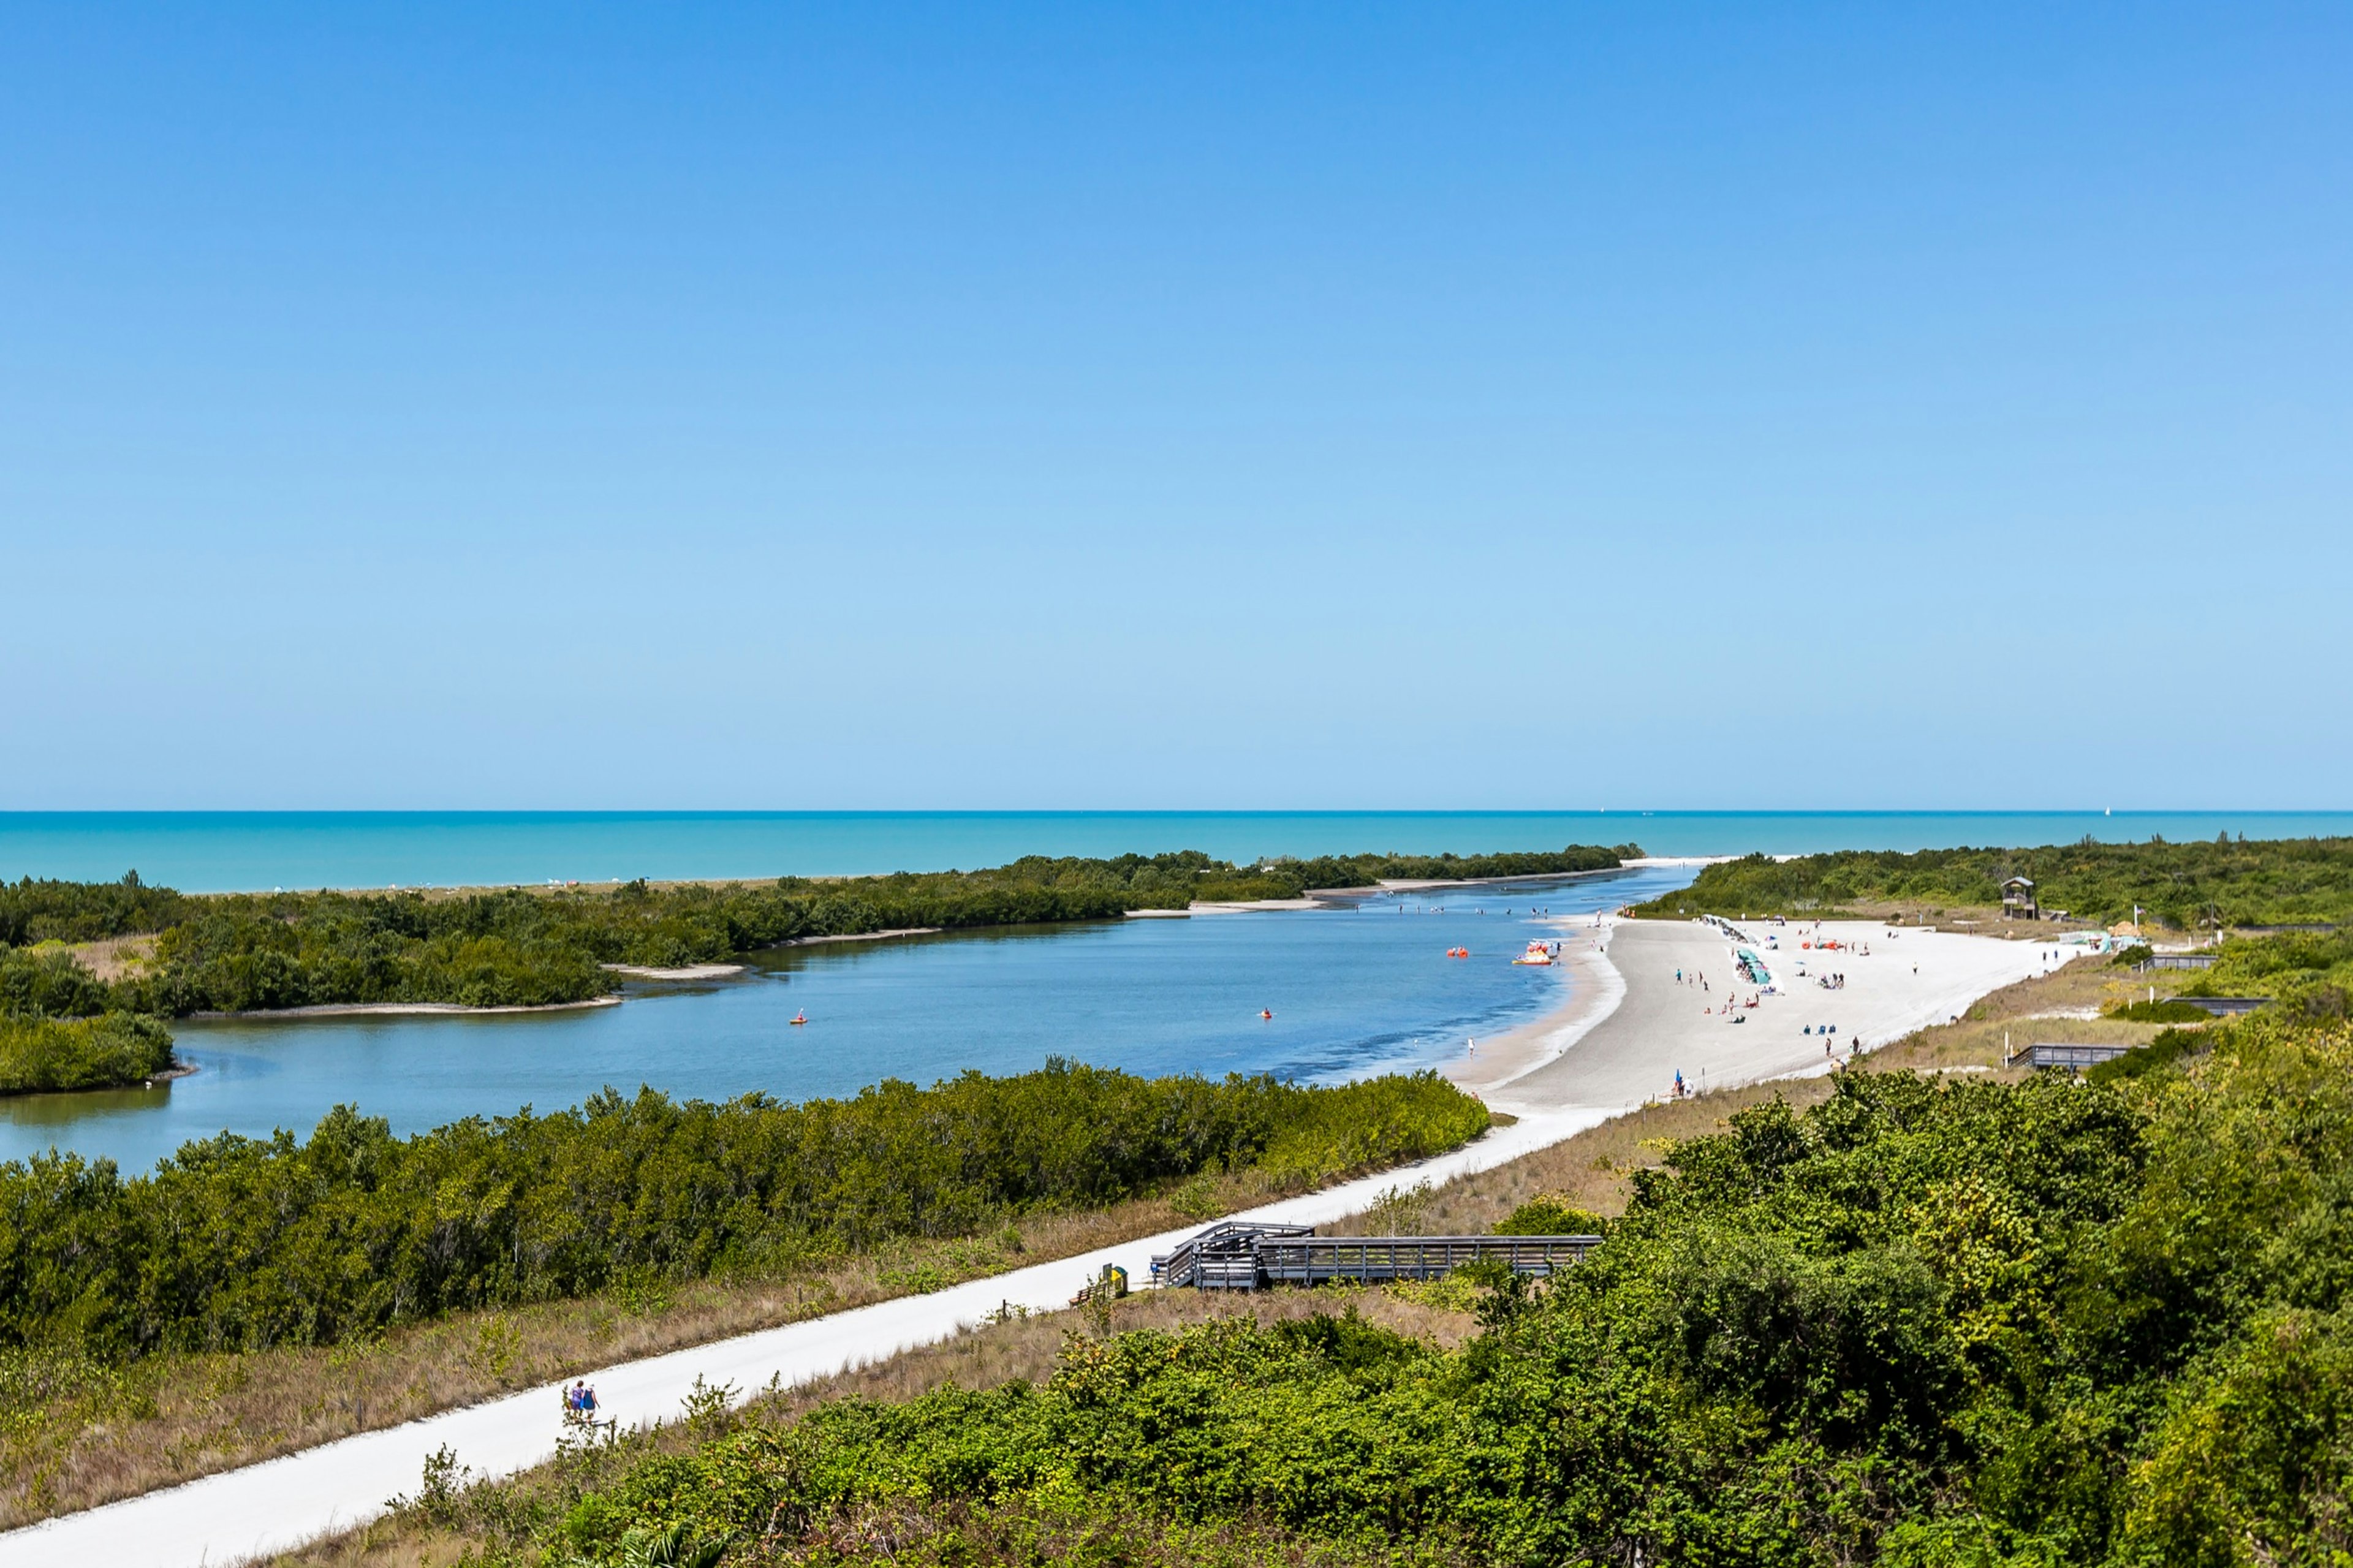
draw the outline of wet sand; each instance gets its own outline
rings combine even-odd
[[[1604,954],[1612,922],[1607,920],[1597,930],[1590,916],[1560,917],[1546,922],[1556,928],[1561,944],[1559,964],[1566,972],[1567,1000],[1543,1017],[1491,1038],[1479,1038],[1475,1058],[1465,1051],[1439,1069],[1445,1078],[1502,1109],[1496,1091],[1555,1060],[1614,1014],[1626,994],[1626,982]]]

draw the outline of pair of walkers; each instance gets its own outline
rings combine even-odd
[[[582,1380],[564,1391],[565,1419],[569,1422],[593,1423],[597,1408],[597,1402],[595,1391]]]

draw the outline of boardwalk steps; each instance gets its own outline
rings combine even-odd
[[[1155,1280],[1165,1288],[1253,1290],[1280,1284],[1312,1285],[1335,1282],[1380,1283],[1436,1279],[1472,1262],[1498,1262],[1523,1275],[1544,1277],[1577,1261],[1602,1242],[1599,1236],[1317,1237],[1312,1227],[1225,1222],[1208,1228],[1151,1263]]]

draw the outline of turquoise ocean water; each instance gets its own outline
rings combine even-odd
[[[2221,830],[2263,837],[2353,834],[2353,813],[2128,812],[1608,812],[894,813],[476,812],[386,813],[0,813],[0,876],[112,879],[135,868],[146,880],[195,891],[501,883],[871,873],[997,865],[1026,854],[1100,855],[1197,848],[1224,858],[1366,851],[1471,852],[1631,842],[1663,856],[2060,843],[2090,836],[2105,839],[2211,837]]]

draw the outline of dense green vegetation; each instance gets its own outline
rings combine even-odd
[[[2084,1075],[2094,1083],[2112,1083],[2133,1078],[2138,1078],[2173,1065],[2210,1047],[2211,1041],[2203,1031],[2171,1028],[2164,1030],[2147,1043],[2126,1051],[2123,1056],[2091,1068]]]
[[[166,1029],[154,1019],[132,1015],[111,1015],[74,1019],[0,1016],[0,1093],[78,1089],[137,1083],[163,1073],[172,1066],[172,1039]]]
[[[2198,1024],[2208,1021],[2211,1015],[2190,1004],[2169,999],[2154,1001],[2136,1001],[2111,1007],[2104,1016],[2126,1022],[2173,1024],[2188,1023]]]
[[[61,947],[0,949],[0,1016],[30,1018],[59,1018],[87,1016],[107,1011],[115,994]]]
[[[961,928],[1116,917],[1134,909],[1181,909],[1191,901],[1293,898],[1307,888],[1366,887],[1383,878],[1472,878],[1604,869],[1620,865],[1620,850],[1574,846],[1558,852],[1463,858],[1366,856],[1237,867],[1196,852],[1099,859],[1029,858],[997,868],[830,880],[653,886],[640,881],[608,889],[507,890],[456,895],[313,892],[191,898],[138,883],[87,884],[26,880],[0,886],[0,933],[15,950],[0,953],[0,995],[44,990],[48,1001],[26,1004],[51,1016],[122,1010],[170,1016],[354,1003],[437,1002],[472,1005],[530,1005],[585,1000],[615,988],[604,963],[669,967],[715,962],[797,939],[921,928]],[[158,932],[153,956],[132,975],[104,984],[58,951],[41,956],[31,946]]]
[[[1629,843],[1608,848],[1573,845],[1559,852],[1511,853],[1462,857],[1451,854],[1437,856],[1366,855],[1268,862],[1256,868],[1256,875],[1300,890],[1363,888],[1383,881],[1464,880],[1577,873],[1614,868],[1642,855],[1641,846]]]
[[[607,1092],[575,1110],[462,1121],[405,1140],[347,1107],[328,1115],[307,1142],[223,1136],[188,1145],[149,1175],[123,1179],[111,1163],[58,1154],[0,1165],[0,1343],[71,1349],[104,1355],[332,1342],[451,1310],[575,1297],[632,1282],[767,1275],[897,1237],[965,1237],[1032,1210],[1108,1204],[1200,1172],[1255,1167],[1278,1186],[1303,1187],[1346,1171],[1439,1152],[1485,1130],[1484,1107],[1430,1074],[1308,1089],[1264,1079],[1155,1079],[1060,1063],[1016,1078],[967,1075],[926,1089],[890,1080],[849,1099],[784,1106],[758,1095],[722,1105]]]
[[[1985,907],[2000,903],[2000,882],[2014,875],[2032,879],[2042,908],[2105,924],[2130,918],[2137,904],[2147,918],[2181,931],[2214,926],[2353,923],[2353,838],[2126,844],[2083,843],[2034,848],[1965,848],[1913,853],[1848,851],[1778,861],[1761,855],[1704,868],[1692,887],[1635,908],[1645,916],[1831,913],[1850,906],[1889,904]]]
[[[1398,1561],[1565,1564],[2220,1565],[2346,1562],[2353,1479],[2353,1035],[2339,1022],[2265,1015],[2211,1029],[2141,1076],[2094,1085],[2048,1074],[2017,1086],[1852,1071],[1805,1114],[1774,1104],[1739,1114],[1725,1133],[1677,1144],[1590,1260],[1546,1287],[1491,1289],[1478,1337],[1450,1353],[1342,1316],[1267,1331],[1231,1321],[1181,1331],[1074,1338],[1049,1384],[940,1393],[905,1404],[837,1401],[793,1423],[754,1415],[699,1448],[629,1462],[583,1490],[478,1513],[492,1562],[613,1561],[659,1525],[730,1545],[728,1562],[937,1563]]]
[[[2290,1010],[2312,1017],[2346,1017],[2353,993],[2353,930],[2330,932],[2294,932],[2255,940],[2232,940],[2221,943],[2216,963],[2179,988],[2183,995],[2259,995],[2275,997]]]
[[[145,1081],[171,1068],[173,1039],[164,1026],[155,1018],[108,1009],[115,1005],[114,993],[59,947],[0,948],[0,1094],[117,1087]]]
[[[43,942],[84,942],[126,934],[158,931],[185,919],[196,901],[168,889],[150,888],[142,882],[135,869],[115,883],[80,883],[25,878],[14,884],[0,879],[0,947],[25,946]]]
[[[1540,1195],[1518,1205],[1511,1214],[1493,1226],[1493,1234],[1526,1236],[1604,1235],[1609,1223],[1600,1215],[1568,1205],[1555,1196]]]

